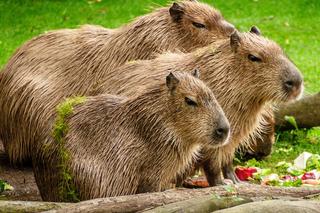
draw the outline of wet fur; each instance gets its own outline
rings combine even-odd
[[[270,155],[272,151],[272,147],[275,142],[275,122],[273,113],[273,110],[268,110],[270,109],[274,109],[274,107],[270,106],[263,114],[260,129],[259,129],[252,134],[247,142],[248,143],[242,143],[237,152],[242,159],[248,160],[254,158],[258,160],[260,160]]]
[[[55,116],[55,108],[64,98],[75,95],[88,95],[100,79],[105,77],[117,67],[128,61],[142,59],[151,59],[161,52],[169,50],[187,52],[207,45],[216,40],[228,37],[233,30],[233,26],[226,22],[218,11],[205,4],[188,1],[178,3],[183,11],[183,15],[177,20],[173,20],[168,7],[158,9],[154,12],[138,18],[134,21],[120,28],[111,30],[96,26],[84,26],[79,29],[67,29],[53,31],[39,36],[29,41],[19,48],[11,58],[1,74],[0,84],[0,137],[3,141],[5,148],[12,164],[25,163],[33,152],[33,147],[37,145],[42,135],[49,131]],[[206,23],[207,29],[197,29],[191,25],[193,21]]]

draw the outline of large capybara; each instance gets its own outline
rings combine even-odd
[[[301,93],[303,86],[303,81],[300,72],[276,43],[261,36],[257,28],[253,27],[249,33],[240,33],[235,31],[230,38],[219,41],[213,44],[190,53],[170,53],[162,55],[158,59],[130,62],[117,69],[106,78],[100,86],[96,88],[96,93],[107,92],[113,94],[121,94],[127,96],[133,95],[140,91],[149,84],[153,84],[164,76],[173,68],[179,70],[188,70],[199,68],[202,72],[202,78],[212,90],[225,113],[231,125],[231,142],[226,146],[215,149],[202,149],[203,156],[200,162],[204,169],[210,185],[222,184],[220,170],[223,166],[223,172],[225,177],[231,179],[235,182],[238,180],[233,171],[232,162],[235,150],[241,143],[245,143],[254,130],[259,128],[263,113],[268,114],[263,110],[267,104],[294,99]]]
[[[67,132],[54,137],[48,134],[43,143],[34,165],[36,178],[43,200],[60,201],[70,201],[70,187],[73,183],[75,191],[71,191],[71,195],[78,192],[80,200],[111,196],[116,196],[158,191],[180,173],[184,172],[186,168],[197,156],[201,146],[218,147],[227,143],[229,134],[229,124],[220,106],[215,99],[211,90],[201,81],[197,77],[199,72],[193,71],[194,76],[184,72],[173,72],[135,96],[127,98],[105,94],[87,98],[85,102],[74,106],[73,112],[65,118],[64,125]],[[72,178],[72,182],[68,179],[70,183],[61,188],[61,183],[65,182],[66,170]],[[63,165],[56,169],[64,168],[64,171],[55,170],[55,165]],[[68,160],[64,161],[63,155],[69,155]],[[61,117],[57,120],[60,121],[56,128],[60,127]],[[51,152],[49,146],[56,150]]]
[[[166,50],[188,52],[199,47],[203,47],[219,39],[228,37],[234,30],[233,26],[224,20],[220,12],[205,4],[194,1],[183,1],[157,10],[139,18],[129,24],[114,30],[106,29],[102,27],[86,26],[79,29],[69,29],[53,31],[39,36],[26,43],[15,52],[4,69],[0,84],[0,137],[3,141],[10,160],[13,164],[22,163],[31,157],[33,144],[38,141],[39,133],[38,129],[43,130],[54,118],[54,110],[56,105],[66,97],[74,95],[87,95],[97,80],[107,75],[112,70],[130,60],[154,58],[157,54]]]

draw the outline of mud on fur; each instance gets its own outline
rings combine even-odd
[[[73,112],[66,121],[69,130],[65,136],[64,148],[69,154],[69,162],[67,166],[73,177],[73,181],[81,200],[88,199],[159,191],[179,173],[183,173],[193,160],[197,158],[198,152],[202,146],[217,147],[228,144],[229,124],[221,108],[214,97],[212,91],[201,81],[197,77],[199,72],[194,70],[193,75],[183,72],[173,72],[152,85],[136,96],[128,98],[104,94],[87,98],[85,103],[75,106]],[[50,171],[45,168],[55,167],[53,163],[57,157],[59,146],[49,135],[45,140],[46,150],[41,149],[34,166],[36,179],[45,181],[38,184],[43,200],[64,201],[57,189],[62,177],[57,176],[54,168]]]
[[[267,115],[265,106],[271,104],[295,99],[299,96],[303,88],[303,81],[300,72],[276,43],[261,36],[259,31],[256,27],[252,27],[251,32],[245,33],[234,32],[229,39],[225,39],[203,48],[190,53],[169,53],[161,55],[159,58],[152,60],[138,61],[134,63],[129,63],[119,68],[109,75],[95,92],[99,93],[106,92],[113,94],[119,94],[128,96],[136,94],[139,91],[143,91],[145,87],[160,79],[169,72],[172,68],[180,70],[189,70],[198,68],[203,72],[201,77],[212,90],[214,94],[225,113],[231,125],[231,142],[227,145],[223,147],[215,149],[202,149],[204,157],[196,163],[204,169],[210,185],[223,184],[220,174],[223,167],[224,176],[236,182],[236,178],[233,172],[232,161],[235,151],[239,146],[247,141],[253,132],[262,128],[263,115]]]
[[[220,12],[205,4],[192,1],[184,1],[162,8],[158,9],[151,13],[138,18],[134,21],[120,28],[111,30],[96,26],[84,26],[79,29],[69,29],[53,31],[39,36],[27,42],[15,52],[4,69],[0,81],[0,111],[1,115],[0,122],[0,135],[12,164],[23,163],[30,159],[33,148],[41,140],[41,136],[52,128],[47,124],[53,122],[55,114],[55,108],[63,99],[74,95],[79,96],[88,95],[98,80],[107,75],[115,68],[128,61],[142,59],[149,59],[166,50],[187,52],[207,45],[219,39],[228,37],[233,32],[234,28],[231,24],[224,20]]]

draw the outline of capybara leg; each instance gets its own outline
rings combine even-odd
[[[205,162],[204,160],[203,166],[204,172],[206,177],[209,184],[209,186],[225,185],[224,184],[223,180],[222,182],[221,172],[221,168],[215,164],[213,164],[210,160],[206,160]]]
[[[241,182],[237,176],[236,175],[234,171],[232,162],[231,162],[229,163],[227,164],[229,165],[224,165],[222,169],[223,175],[225,179],[229,179],[233,181],[234,184],[242,183]]]
[[[179,175],[178,175],[176,179],[175,184],[177,187],[182,187],[183,185],[184,180],[186,179],[187,175],[183,174]]]
[[[199,170],[200,166],[197,162],[195,162],[191,165],[193,166],[190,166],[182,173],[178,175],[177,174],[176,181],[176,186],[178,187],[182,187],[184,182],[186,179],[195,175],[197,170]]]
[[[53,176],[52,178],[52,174],[56,174],[57,176],[61,173],[53,173],[52,171],[48,171],[49,169],[44,166],[40,165],[43,163],[38,163],[38,164],[34,169],[35,179],[40,192],[40,194],[44,202],[45,201],[59,202],[64,201],[59,198],[59,186],[57,182]]]
[[[59,159],[55,153],[52,149],[45,149],[43,147],[41,151],[38,150],[32,157],[33,170],[34,172],[36,182],[40,192],[41,198],[42,196],[43,201],[62,202],[63,198],[60,197],[59,184],[62,182],[61,177],[61,173],[59,170]]]

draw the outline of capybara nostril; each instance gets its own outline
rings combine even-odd
[[[298,98],[303,89],[302,88],[303,81],[301,75],[298,73],[294,73],[291,77],[291,78],[284,81],[283,85],[284,89],[291,99],[293,98],[294,99]]]
[[[214,138],[220,142],[220,143],[225,142],[226,139],[228,138],[230,130],[230,127],[228,123],[224,123],[222,124],[216,129],[215,129],[213,134]]]
[[[220,128],[219,127],[216,131],[216,135],[219,137],[223,137],[228,131],[228,129]]]
[[[291,80],[285,82],[285,86],[287,90],[291,90],[294,86],[294,82]]]

